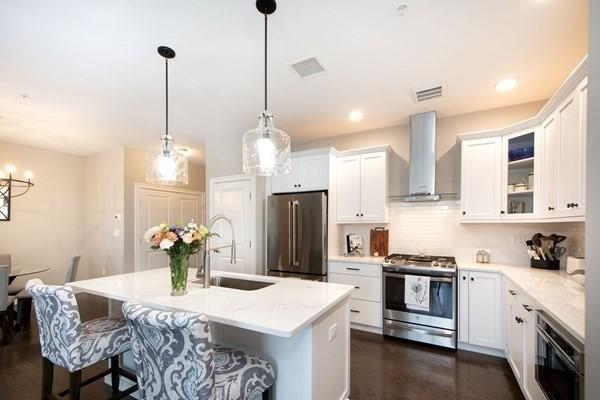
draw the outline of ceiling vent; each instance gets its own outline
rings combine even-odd
[[[443,81],[423,85],[419,87],[413,88],[413,95],[416,102],[421,102],[445,96],[447,91],[446,83]]]
[[[301,79],[306,79],[318,76],[325,73],[327,71],[323,65],[316,57],[313,56],[308,58],[303,59],[290,63],[289,66]]]

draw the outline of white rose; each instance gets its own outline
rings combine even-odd
[[[190,222],[189,224],[188,222],[187,228],[192,231],[197,231],[198,229],[198,227],[196,223],[192,222]]]
[[[144,234],[144,239],[146,242],[150,242],[153,237],[162,230],[161,229],[159,226],[155,226],[151,228]]]
[[[162,250],[166,250],[170,248],[174,245],[174,242],[166,238],[161,241],[159,246]]]
[[[194,240],[194,235],[191,233],[185,233],[182,237],[183,242],[187,244],[189,244],[193,242]]]

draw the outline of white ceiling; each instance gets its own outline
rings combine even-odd
[[[120,144],[141,149],[157,148],[164,124],[164,64],[155,47],[169,44],[178,54],[170,65],[171,131],[179,145],[194,148],[193,158],[202,161],[202,142],[224,135],[238,135],[254,126],[262,105],[262,19],[251,0],[161,0],[22,0],[0,2],[0,139],[84,155],[102,151]],[[270,18],[270,104],[277,126],[289,132],[294,142],[403,123],[411,113],[435,109],[444,116],[548,98],[587,51],[587,0],[278,0],[278,11]],[[302,82],[285,64],[312,55],[317,55],[329,70],[325,75]],[[413,86],[446,79],[449,93],[443,100],[415,104],[410,91]],[[519,88],[509,93],[498,93],[493,86],[499,79],[512,76],[519,77]],[[366,118],[358,124],[347,121],[349,111],[363,109]],[[396,10],[400,4],[409,5],[403,17]]]

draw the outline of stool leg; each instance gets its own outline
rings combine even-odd
[[[82,372],[80,369],[79,371],[71,372],[70,374],[69,397],[70,400],[79,400],[80,398],[81,382],[81,378]]]
[[[46,358],[42,358],[42,371],[43,369],[42,378],[42,387],[41,400],[45,400],[52,394],[53,380],[53,365],[51,361]]]
[[[111,381],[113,392],[114,393],[120,392],[119,391],[120,380],[119,367],[119,356],[117,355],[118,356],[111,357],[110,361],[111,377]]]
[[[267,390],[262,393],[262,400],[271,400],[272,398],[272,386],[267,389]]]

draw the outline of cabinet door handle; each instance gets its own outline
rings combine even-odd
[[[355,289],[360,289],[360,286],[355,286]]]
[[[471,277],[470,280],[473,281],[474,281],[474,277]]]
[[[362,213],[359,215],[362,217],[365,215]]]
[[[548,206],[548,211],[553,211],[556,209],[554,207]]]
[[[358,218],[360,216],[358,212],[356,215]]]
[[[513,296],[515,296],[517,293],[513,290],[508,290],[509,293]]]
[[[462,211],[462,215],[466,215],[466,211]]]
[[[465,276],[463,276],[462,279],[465,280],[468,278]]]
[[[360,311],[356,310],[350,309],[350,312],[356,313],[360,313]]]
[[[346,270],[356,271],[360,271],[360,269],[358,268],[346,267]]]
[[[566,207],[567,205],[567,208],[571,208],[572,207],[572,203],[567,203]]]
[[[515,321],[520,324],[523,323],[523,319],[519,317],[515,317]]]
[[[574,208],[578,208],[579,207],[578,203],[572,203],[572,207]]]
[[[502,211],[501,209],[500,214],[505,214],[506,213],[503,209]]]
[[[528,312],[534,311],[533,310],[533,309],[527,305],[524,304],[522,305],[524,309]]]

